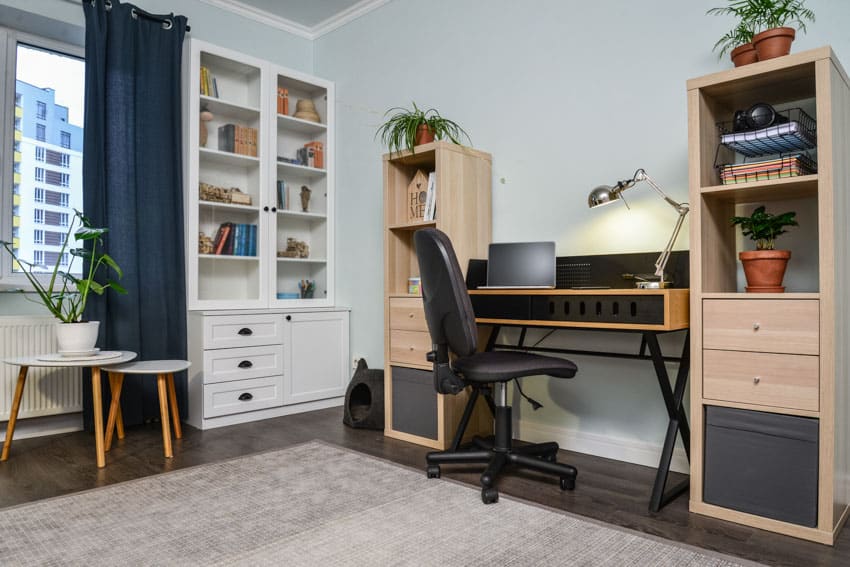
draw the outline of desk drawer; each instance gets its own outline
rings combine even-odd
[[[204,348],[209,349],[278,344],[283,344],[283,315],[255,314],[246,315],[218,315],[204,317]]]
[[[704,350],[703,355],[703,394],[704,398],[784,408],[819,411],[819,357],[814,356],[710,350]]]
[[[207,384],[283,374],[283,346],[279,345],[210,350],[204,352],[204,383]]]
[[[704,300],[703,305],[703,346],[707,349],[750,351],[814,355],[819,354],[819,302],[815,300],[763,300],[755,299],[725,300]]]
[[[275,376],[246,380],[204,385],[204,417],[209,418],[281,406],[283,405],[283,376]]]
[[[390,358],[392,362],[422,365],[427,365],[426,355],[431,349],[432,345],[430,335],[424,332],[397,330],[391,330],[390,335]]]
[[[422,298],[390,298],[389,303],[389,315],[390,329],[426,332],[428,332],[424,311],[423,302]]]

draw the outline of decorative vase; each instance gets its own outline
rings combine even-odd
[[[302,212],[309,212],[309,204],[311,195],[311,191],[307,185],[301,187],[300,197],[302,208]]]
[[[199,143],[200,147],[205,147],[208,139],[208,130],[206,122],[213,120],[213,114],[208,111],[204,110],[200,112],[200,117],[199,124],[200,128],[199,137]]]
[[[68,323],[60,322],[56,324],[56,335],[59,354],[80,354],[91,353],[94,349],[97,341],[99,328],[99,321],[91,321],[87,322],[80,322]]]
[[[788,27],[780,27],[766,30],[757,34],[753,38],[753,44],[757,52],[758,60],[762,61],[790,54],[791,44],[795,37],[795,29]]]
[[[415,144],[416,146],[428,143],[433,142],[435,138],[434,132],[432,128],[426,124],[421,124],[417,126]]]
[[[731,51],[731,59],[735,67],[741,66],[757,62],[759,60],[755,46],[751,43],[747,43],[737,47]]]
[[[309,99],[301,99],[296,102],[296,110],[293,117],[301,119],[319,123],[321,118],[317,112],[313,101]]]
[[[785,289],[782,284],[788,261],[791,256],[790,250],[757,250],[753,251],[743,251],[739,253],[739,257],[742,262],[747,282],[746,291],[750,293],[783,293]]]

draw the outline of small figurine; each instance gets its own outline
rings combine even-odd
[[[200,122],[199,120],[200,130],[199,134],[200,136],[199,143],[200,147],[205,147],[208,139],[208,131],[206,123],[213,119],[213,114],[204,108],[200,113]]]
[[[201,232],[199,234],[199,254],[213,254],[213,239]]]
[[[301,187],[300,197],[301,201],[302,209],[303,212],[308,212],[309,207],[309,203],[311,195],[311,190],[306,185]]]

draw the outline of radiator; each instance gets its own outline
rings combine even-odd
[[[81,370],[77,368],[64,368],[30,367],[19,413],[19,418],[44,416],[78,412],[82,411],[82,391]],[[0,360],[19,357],[55,352],[56,348],[54,327],[57,319],[49,317],[0,316]],[[5,421],[9,419],[19,367],[3,363],[0,367],[0,421]]]

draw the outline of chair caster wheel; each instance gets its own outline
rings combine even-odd
[[[560,477],[560,486],[561,490],[574,490],[575,486],[575,482],[576,482],[574,478],[564,477]]]
[[[483,488],[481,494],[483,504],[490,504],[498,502],[499,497],[498,492],[495,488]]]
[[[426,470],[427,476],[428,479],[436,478],[440,478],[441,472],[439,465],[429,465]]]

